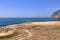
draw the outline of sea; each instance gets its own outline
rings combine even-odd
[[[5,26],[13,24],[19,24],[27,22],[39,22],[52,21],[60,21],[60,18],[0,18],[0,27],[3,26]]]

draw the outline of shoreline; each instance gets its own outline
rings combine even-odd
[[[0,26],[1,27],[5,27],[10,26],[8,27],[15,25],[21,25],[25,24],[26,25],[30,24],[37,25],[59,25],[60,23],[60,21],[45,21],[43,22],[28,22],[17,24],[11,24],[4,26]]]
[[[21,23],[21,24],[6,25],[8,26],[0,27],[0,38],[1,36],[7,36],[10,35],[16,32],[18,33],[18,31],[20,32],[19,30],[23,30],[24,29],[24,30],[27,30],[27,27],[30,30],[30,29],[36,29],[37,28],[38,29],[37,27],[41,28],[39,27],[48,26],[48,27],[50,26],[53,27],[53,26],[56,26],[57,27],[57,26],[60,26],[60,21],[48,21],[48,22],[27,22],[27,23]],[[42,25],[42,26],[39,26]],[[18,30],[18,31],[17,31]]]

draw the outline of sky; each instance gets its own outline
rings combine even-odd
[[[3,16],[3,18],[8,17],[20,17],[18,18],[25,17],[50,17],[54,11],[59,10],[60,10],[60,0],[0,0],[0,15],[1,19]]]

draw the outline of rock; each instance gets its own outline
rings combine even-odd
[[[60,10],[58,10],[54,12],[51,17],[54,18],[60,18]]]

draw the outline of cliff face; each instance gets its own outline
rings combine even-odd
[[[51,17],[54,18],[60,18],[60,10],[57,10],[57,11],[53,13]]]

